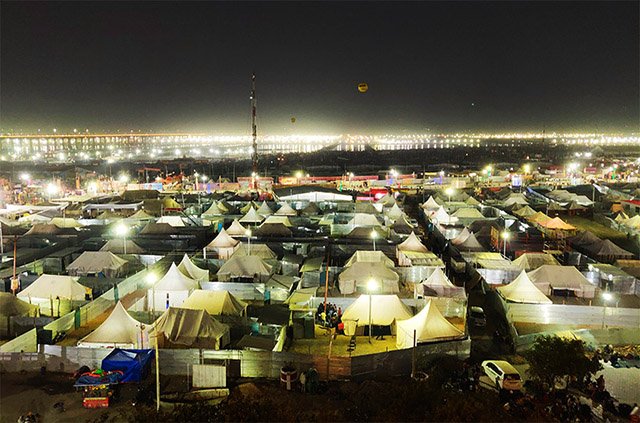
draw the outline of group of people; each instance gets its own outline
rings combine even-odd
[[[318,306],[315,318],[317,323],[325,327],[331,328],[335,328],[339,330],[343,330],[344,326],[342,322],[342,308],[332,303],[326,303],[326,311],[325,310],[325,304],[322,303]]]

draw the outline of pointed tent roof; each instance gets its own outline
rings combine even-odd
[[[358,226],[360,227],[355,227],[344,237],[354,239],[371,239],[371,235],[372,231],[375,231],[377,235],[376,234],[377,239],[382,240],[386,239],[387,235],[380,227],[373,227],[375,228],[368,227]]]
[[[284,304],[288,304],[293,305],[302,303],[307,304],[315,295],[316,297],[318,287],[311,287],[307,288],[301,288],[294,291],[284,302]]]
[[[369,251],[359,250],[354,253],[345,264],[344,267],[349,267],[356,263],[360,262],[371,263],[383,263],[385,266],[393,268],[394,264],[393,260],[389,259],[382,251]]]
[[[559,289],[582,290],[584,286],[592,288],[593,286],[580,271],[573,266],[544,265],[532,271],[527,274],[529,278],[536,286],[539,284],[547,284],[554,289]]]
[[[270,208],[266,202],[267,201],[263,201],[259,208],[257,209],[257,213],[262,216],[266,216],[271,215],[273,214],[273,210]]]
[[[272,215],[266,217],[262,225],[269,224],[281,224],[287,227],[291,227],[292,225],[290,221],[288,216]]]
[[[141,235],[168,235],[176,233],[176,228],[167,223],[157,223],[150,220],[145,226],[139,233]]]
[[[480,205],[481,203],[473,197],[472,196],[468,196],[470,197],[465,200],[465,203],[469,205],[476,206]]]
[[[212,316],[219,315],[241,316],[245,314],[247,307],[247,303],[239,300],[226,290],[218,291],[201,290],[199,289],[192,292],[188,298],[182,303],[181,308],[199,310],[204,310]]]
[[[247,256],[237,255],[233,254],[231,258],[222,265],[216,275],[229,275],[233,277],[252,277],[257,274],[263,276],[268,276],[271,272],[272,266],[268,264],[260,257],[253,255]],[[242,248],[236,251],[244,250]]]
[[[182,206],[176,201],[173,198],[169,197],[165,197],[160,201],[162,202],[162,206],[164,210],[182,210]]]
[[[378,204],[382,204],[384,208],[385,207],[390,207],[396,204],[396,199],[387,193],[377,201]]]
[[[186,226],[184,222],[180,216],[162,216],[155,222],[158,224],[166,223],[173,227],[184,227]]]
[[[38,306],[30,304],[18,298],[10,293],[0,292],[0,316],[4,317],[13,316],[36,316],[38,308]]]
[[[259,214],[252,206],[249,211],[241,218],[239,220],[240,223],[259,223],[263,221],[264,217]]]
[[[512,262],[513,265],[519,269],[530,271],[535,269],[541,266],[546,264],[551,265],[560,265],[553,255],[545,253],[525,253]]]
[[[286,202],[284,202],[284,203],[275,213],[275,215],[280,216],[297,216],[297,212]]]
[[[222,346],[220,341],[229,336],[229,327],[219,322],[204,310],[196,310],[171,307],[162,314],[153,325],[152,330],[153,336],[160,331],[170,343],[189,347],[212,348],[210,347],[218,348]]]
[[[414,232],[411,233],[407,239],[401,243],[397,245],[397,250],[401,251],[428,252],[429,252],[428,248],[421,242]]]
[[[124,254],[124,240],[120,238],[115,238],[108,241],[99,251],[108,251],[115,254]],[[142,254],[146,251],[133,241],[127,238],[126,243],[126,250],[127,254]]]
[[[86,273],[97,273],[106,270],[110,270],[114,271],[119,269],[126,265],[127,261],[108,251],[84,251],[78,258],[68,265],[66,269],[67,271],[76,272],[81,274]]]
[[[455,216],[453,216],[453,217],[448,214],[443,206],[440,206],[440,207],[431,217],[432,220],[436,220],[438,223],[445,224],[450,224],[454,223],[459,219]]]
[[[177,267],[184,275],[190,278],[199,282],[207,282],[209,279],[209,271],[198,267],[190,260],[189,256],[185,253],[180,263]]]
[[[380,222],[378,220],[373,214],[359,213],[355,213],[354,217],[349,221],[349,225],[364,226],[380,226]]]
[[[481,212],[476,209],[477,208],[469,207],[470,208],[464,207],[466,208],[461,208],[457,210],[453,214],[452,216],[454,216],[458,218],[474,218],[479,219],[484,218],[484,217]]]
[[[140,342],[141,327],[142,323],[131,317],[120,300],[118,302],[108,317],[92,332],[79,341],[77,345],[88,344],[101,344],[114,345],[131,344],[136,345]]]
[[[412,314],[409,308],[399,299],[397,295],[372,295],[370,301],[369,295],[363,294],[358,297],[354,302],[345,309],[342,317],[343,321],[348,320],[357,321],[360,326],[369,325],[369,318],[370,302],[371,300],[371,321],[373,325],[390,325],[395,321],[403,320],[411,318]]]
[[[556,217],[552,219],[543,223],[540,223],[541,226],[546,228],[548,229],[569,230],[573,230],[577,229],[573,226],[565,222],[560,218]]]
[[[256,209],[260,208],[259,207],[255,202],[251,201],[247,203],[247,204],[240,208],[240,211],[243,215],[247,213],[252,207]]]
[[[623,225],[633,228],[640,228],[640,215],[636,215],[624,221]]]
[[[388,210],[386,214],[390,219],[395,220],[400,218],[403,217],[404,213],[400,208],[397,203],[394,203],[392,207]]]
[[[527,218],[527,217],[532,216],[536,214],[536,211],[529,206],[530,205],[525,205],[525,206],[513,212],[515,214],[520,217]]]
[[[321,213],[321,209],[313,202],[311,202],[300,212],[304,215],[316,215]]]
[[[617,215],[614,220],[619,223],[621,223],[630,218],[623,212],[625,211],[620,211]]]
[[[59,297],[62,299],[67,299],[81,301],[85,300],[85,295],[89,289],[78,283],[78,277],[59,275],[52,275],[44,274],[39,277],[29,286],[16,295],[20,298],[54,298]]]
[[[444,317],[432,300],[429,300],[423,309],[417,314],[409,319],[397,321],[397,335],[396,344],[399,349],[412,347],[415,333],[416,343],[421,343],[425,342],[459,338],[464,336],[464,332],[457,328]]]
[[[423,203],[422,206],[423,209],[432,210],[437,210],[440,208],[440,204],[432,197],[434,196],[430,196],[428,200]]]
[[[471,234],[471,233],[467,227],[464,227],[461,231],[455,238],[451,239],[451,243],[454,245],[458,245],[462,244],[468,239]]]
[[[206,211],[201,214],[204,215],[222,215],[226,214],[225,210],[219,207],[218,202],[214,200],[211,205]]]
[[[197,280],[191,278],[182,273],[178,268],[175,263],[172,263],[170,268],[164,276],[155,284],[153,289],[157,291],[189,291],[198,288],[199,284]]]
[[[154,219],[156,218],[152,215],[146,212],[146,211],[142,209],[137,211],[132,215],[128,217],[128,219],[143,220],[149,220]]]
[[[355,207],[354,209],[355,213],[362,213],[375,215],[380,213],[378,209],[370,202],[357,202],[355,203]]]
[[[470,233],[466,240],[460,244],[457,245],[457,248],[461,251],[485,251],[484,247],[480,244],[476,237],[474,233]]]
[[[558,203],[554,202],[550,202],[547,208],[548,210],[553,211],[562,211],[566,210],[565,208]]]
[[[406,215],[404,215],[400,218],[395,220],[395,221],[391,226],[391,227],[396,233],[403,234],[408,234],[412,233],[415,227],[408,221]]]
[[[263,259],[276,259],[278,255],[265,244],[252,243],[250,250],[250,255],[253,256],[259,257]],[[231,257],[239,256],[237,257],[248,256],[248,248],[241,247],[235,250]]]
[[[110,220],[121,219],[124,217],[120,215],[109,210],[105,210],[96,217],[96,219],[103,220]]]
[[[231,237],[224,228],[219,232],[219,234],[205,247],[209,250],[216,248],[232,248],[238,245],[239,241]],[[235,219],[234,222],[238,222]],[[245,236],[244,232],[242,235]]]
[[[238,220],[239,219],[234,219],[231,225],[226,229],[226,233],[231,236],[239,236],[243,237],[246,236],[246,232],[247,228],[243,227]]]
[[[525,198],[523,194],[519,193],[512,193],[503,203],[505,207],[509,207],[515,205],[527,205],[528,203],[527,199]]]
[[[528,219],[531,222],[540,224],[548,221],[552,219],[544,213],[540,211],[539,211],[533,215],[529,216]]]
[[[345,294],[349,294],[355,291],[366,291],[369,281],[376,280],[380,286],[377,292],[386,293],[394,293],[399,292],[398,282],[399,278],[398,274],[390,267],[383,262],[356,262],[345,268],[338,276],[340,291]]]
[[[577,246],[584,247],[591,246],[602,243],[602,240],[590,231],[587,230],[582,232],[575,236],[568,238],[571,243]]]
[[[455,288],[457,287],[453,284],[442,270],[442,269],[438,267],[432,273],[428,278],[420,284],[430,287],[437,286],[441,286],[451,288]]]
[[[614,256],[612,257],[625,258],[634,257],[634,254],[628,251],[621,248],[608,239],[604,239],[601,243],[599,247],[596,252],[596,256],[607,257]]]
[[[551,304],[552,302],[547,296],[534,285],[524,269],[510,284],[496,288],[502,297],[509,301],[518,303],[537,304]]]

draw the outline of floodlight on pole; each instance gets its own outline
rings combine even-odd
[[[452,187],[448,187],[447,189],[446,187],[445,193],[447,194],[448,198],[448,202],[451,202],[451,197],[454,193],[455,191]]]
[[[372,293],[377,291],[378,289],[378,282],[374,279],[370,279],[367,284],[367,288],[369,296],[369,343],[371,343],[372,327]]]
[[[245,232],[246,238],[247,236],[248,244],[248,250],[247,254],[249,257],[251,250],[251,241],[252,231],[249,229],[248,228]]]
[[[501,236],[503,240],[503,256],[507,257],[506,256],[506,249],[507,241],[508,241],[510,237],[510,233],[506,231],[501,232]]]
[[[613,295],[609,292],[605,292],[602,294],[603,306],[603,312],[602,327],[604,330],[605,326],[605,322],[607,306],[607,302],[613,300]]]
[[[115,228],[115,234],[123,238],[123,254],[127,255],[126,246],[126,238],[129,231],[128,227],[122,223],[119,223]]]
[[[378,235],[375,229],[373,229],[370,234],[371,239],[372,237],[373,247],[373,251],[376,251],[376,239]]]

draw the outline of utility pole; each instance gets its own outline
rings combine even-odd
[[[257,113],[256,86],[256,76],[253,72],[252,77],[251,95],[250,96],[252,113],[251,111],[252,137],[252,169],[253,175],[257,175],[258,171],[258,160],[257,137],[257,125],[256,121]]]

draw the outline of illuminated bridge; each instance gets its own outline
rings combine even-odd
[[[251,137],[177,133],[155,134],[83,134],[61,135],[0,135],[0,160],[5,161],[31,160],[53,162],[86,161],[95,159],[132,160],[167,159],[185,157],[208,159],[247,158],[251,156]],[[259,154],[279,154],[312,152],[324,149],[343,151],[362,151],[368,148],[379,150],[443,149],[456,148],[477,148],[489,146],[506,147],[533,146],[541,143],[584,146],[609,145],[639,145],[640,141],[638,134],[629,135],[579,134],[558,134],[514,133],[510,134],[461,134],[355,135],[271,135],[260,137],[258,141]]]

